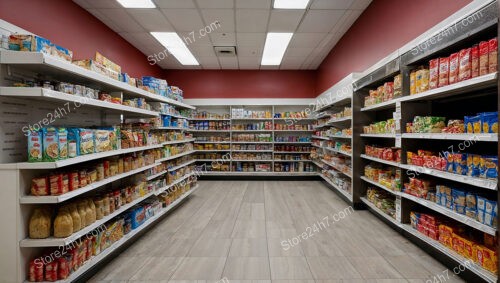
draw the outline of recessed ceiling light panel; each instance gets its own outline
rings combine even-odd
[[[187,47],[183,40],[179,36],[176,32],[151,32],[152,36],[156,38],[168,51],[171,54],[183,65],[199,65],[199,62],[197,60]]]
[[[293,33],[268,33],[266,39],[261,65],[280,65],[286,50],[293,35]]]
[[[156,8],[155,4],[151,1],[153,0],[117,0],[117,2],[121,5],[126,8]]]
[[[310,0],[274,0],[274,9],[306,9],[308,5]]]

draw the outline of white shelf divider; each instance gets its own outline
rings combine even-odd
[[[189,161],[184,163],[177,166],[175,166],[170,168],[169,167],[167,171],[170,172],[177,170],[183,167],[187,166],[196,162],[196,160],[191,160]]]
[[[366,182],[372,185],[377,186],[377,187],[386,191],[396,196],[399,196],[403,193],[396,191],[394,191],[386,187],[381,184],[374,181],[364,176],[361,176],[361,179]]]
[[[184,156],[197,152],[194,150],[190,151],[189,151],[175,155],[168,157],[163,158],[158,160],[155,161],[157,162],[163,162],[178,158]]]
[[[398,163],[393,161],[389,161],[382,159],[377,158],[369,156],[365,154],[361,154],[361,158],[373,161],[384,164],[392,166],[399,167],[401,166],[401,163]]]

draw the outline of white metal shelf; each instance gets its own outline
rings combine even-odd
[[[267,142],[251,141],[239,141],[241,142],[236,141],[232,141],[231,143],[236,144],[273,144],[273,142]]]
[[[313,161],[308,159],[306,160],[288,160],[274,159],[274,162],[284,163],[289,162],[293,163],[296,162],[311,162]]]
[[[448,217],[464,224],[471,227],[491,235],[495,236],[497,230],[487,225],[481,223],[476,220],[469,217],[465,215],[460,214],[449,209],[436,203],[404,193],[402,193],[401,196],[412,201],[420,204],[421,205],[431,209]]]
[[[179,119],[184,119],[189,120],[189,118],[181,115],[173,114],[164,113],[160,113],[161,115],[168,116]]]
[[[334,119],[329,120],[326,124],[328,125],[338,123],[347,122],[345,121],[350,121],[352,120],[352,116],[348,116],[350,117],[346,117]]]
[[[377,158],[369,156],[365,154],[361,154],[361,158],[373,161],[380,163],[386,164],[391,166],[400,167],[401,165],[401,163],[398,163],[393,161],[389,161],[382,159]]]
[[[319,136],[314,135],[310,138],[314,139],[329,140],[329,137]]]
[[[334,183],[329,178],[325,176],[321,173],[319,173],[319,176],[323,179],[333,187],[340,193],[343,195],[352,202],[353,198],[353,197],[348,191],[344,190],[339,187]]]
[[[195,150],[197,153],[202,152],[227,152],[231,151],[230,149],[222,150],[217,150],[213,149],[215,150]]]
[[[118,91],[122,91],[127,95],[138,97],[142,97],[152,101],[158,101],[163,102],[180,107],[190,109],[195,109],[195,107],[138,88],[111,78],[93,71],[83,68],[69,62],[61,60],[53,56],[38,52],[24,52],[5,50],[0,50],[0,64],[21,65],[33,71],[47,75],[51,75],[60,79],[72,79],[78,81],[85,81]]]
[[[497,282],[498,278],[496,275],[486,270],[473,261],[462,256],[435,240],[432,239],[424,235],[411,227],[411,225],[405,224],[401,224],[400,226],[403,230],[412,235],[418,238],[439,251],[443,254],[465,267],[466,267],[472,272],[480,277],[485,281],[493,283]]]
[[[310,154],[310,151],[293,151],[289,152],[285,151],[274,151],[275,154]]]
[[[176,180],[173,183],[168,185],[164,187],[159,189],[153,193],[154,195],[158,196],[162,194],[164,192],[182,182],[190,177],[195,175],[195,173],[191,172]]]
[[[189,132],[196,133],[230,133],[230,130],[201,130],[191,129],[190,127]]]
[[[361,176],[361,180],[362,180],[368,183],[378,187],[379,188],[384,190],[396,196],[399,196],[403,193],[396,191],[394,191],[386,187],[381,184],[374,181],[364,176]]]
[[[497,72],[477,77],[446,86],[426,91],[418,94],[407,96],[400,98],[400,101],[405,101],[403,102],[411,101],[428,100],[442,98],[456,95],[460,95],[467,92],[484,89],[484,88],[497,86],[498,82],[498,75]]]
[[[196,141],[193,143],[202,144],[229,144],[232,142],[226,141],[219,142],[203,141]]]
[[[361,108],[361,111],[378,111],[378,110],[394,108],[396,107],[396,102],[401,100],[401,98],[396,98],[394,99],[380,103],[373,105]]]
[[[219,161],[223,162],[219,159],[221,158],[217,158],[215,159],[196,159],[196,162],[210,162],[215,161]],[[232,160],[226,160],[228,161],[223,161],[225,162],[229,162]]]
[[[229,121],[232,119],[209,119],[193,118],[187,118],[188,120],[193,121]]]
[[[311,142],[281,142],[275,141],[274,144],[311,144]]]
[[[313,163],[317,166],[321,168],[325,167],[324,166],[324,164],[316,161],[314,160],[312,160],[312,164]]]
[[[233,159],[230,161],[235,162],[271,162],[274,160],[254,160],[256,159],[252,160],[243,160]]]
[[[187,166],[196,162],[196,160],[191,160],[189,161],[184,163],[170,168],[169,167],[167,171],[170,172],[177,170],[183,167]]]
[[[345,175],[346,176],[350,178],[352,178],[352,170],[351,168],[351,172],[345,172],[341,170],[335,165],[323,159],[321,161],[325,164],[333,168],[334,170],[335,168],[335,171]]]
[[[286,133],[289,132],[287,133],[300,132],[305,132],[303,133],[310,132],[314,132],[314,130],[274,130],[274,132],[282,133]]]
[[[274,119],[272,118],[231,118],[231,120],[236,121],[271,121]]]
[[[274,151],[272,150],[237,150],[233,149],[230,151],[235,152],[257,152],[261,153],[259,152],[266,153],[271,153]]]
[[[396,138],[396,134],[362,134],[359,136],[363,137],[378,138],[391,138],[395,139]]]
[[[340,135],[328,135],[328,138],[331,139],[352,139],[352,136]]]
[[[177,206],[185,199],[199,188],[199,185],[197,185],[158,213],[146,221],[141,225],[124,236],[116,242],[96,256],[94,256],[74,272],[69,275],[68,279],[55,281],[57,283],[65,283],[74,282],[81,276],[104,259],[142,231],[144,230],[159,219],[164,215]],[[29,281],[23,281],[26,283],[30,283]]]
[[[497,190],[497,180],[492,180],[474,177],[465,176],[438,170],[434,169],[427,168],[419,166],[410,165],[402,164],[400,167],[404,169],[409,170],[416,172],[420,174],[425,174],[440,178],[458,182],[471,185],[482,188],[492,190]]]
[[[190,151],[182,153],[168,157],[162,158],[155,161],[157,162],[163,162],[178,158],[183,156],[191,154],[196,152],[197,151],[193,150],[191,151]]]
[[[91,232],[107,222],[117,216],[141,202],[155,194],[151,192],[127,204],[121,206],[119,209],[97,221],[65,238],[56,238],[52,236],[48,238],[44,239],[33,239],[27,238],[20,241],[20,247],[54,247],[65,246],[73,242]]]
[[[57,196],[24,196],[20,197],[20,204],[54,204],[63,202],[71,199],[86,193],[97,189],[105,185],[127,177],[140,173],[159,165],[160,164],[156,163],[151,165],[146,166],[120,174],[113,176],[97,182],[91,184],[85,187]]]
[[[341,154],[349,157],[352,157],[352,153],[347,152],[338,150],[330,147],[319,147],[322,148],[326,150]]]
[[[190,129],[189,128],[179,127],[174,127],[170,126],[168,127],[156,127],[152,129],[155,130],[175,130],[186,131],[190,131]]]
[[[442,133],[403,133],[401,138],[408,139],[424,139],[447,140],[457,140],[474,142],[478,141],[491,142],[498,142],[498,134],[495,133],[491,134],[488,133],[484,134],[464,134]]]
[[[167,173],[167,171],[165,170],[163,171],[162,171],[158,173],[147,177],[148,182],[149,181],[159,177]]]
[[[305,118],[273,118],[274,121],[313,121],[316,119],[314,118],[309,117]]]
[[[250,172],[220,171],[213,171],[211,172],[206,172],[201,175],[214,176],[316,176],[319,174],[316,172],[258,172],[254,171]]]
[[[255,132],[260,133],[273,132],[273,130],[231,130],[231,132],[236,133],[251,133]]]
[[[162,145],[166,145],[177,144],[183,143],[194,142],[195,140],[194,138],[190,138],[190,139],[181,140],[171,141],[163,142]]]
[[[163,147],[160,145],[153,145],[151,146],[137,147],[125,149],[116,150],[105,152],[90,154],[53,162],[34,162],[32,163],[28,162],[18,163],[17,165],[18,169],[54,169],[86,162],[113,156],[154,149]]]
[[[132,107],[85,97],[63,93],[58,91],[36,87],[0,87],[0,96],[11,97],[40,101],[57,102],[63,103],[64,102],[70,102],[73,104],[68,104],[67,107],[60,107],[69,113],[78,109],[87,107],[98,108],[108,112],[126,115],[128,117],[141,117],[146,116],[155,117],[159,116],[159,113],[154,111]]]
[[[340,97],[331,103],[329,104],[324,105],[315,110],[315,112],[320,112],[328,108],[332,107],[336,105],[342,105],[347,102],[353,99],[351,95],[349,96],[344,96]]]
[[[381,216],[395,225],[397,225],[399,228],[401,225],[401,223],[400,223],[395,219],[390,216],[377,207],[367,199],[365,197],[361,197],[360,200],[366,205],[374,212]]]

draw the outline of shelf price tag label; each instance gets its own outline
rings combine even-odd
[[[395,147],[400,148],[401,148],[402,138],[401,140],[401,135],[396,135],[395,146]]]
[[[400,112],[396,111],[398,112],[393,112],[393,116],[394,120],[400,120],[401,118],[401,112],[399,111]]]
[[[400,223],[401,223],[401,198],[400,196],[396,196],[395,206],[396,214],[396,221]]]

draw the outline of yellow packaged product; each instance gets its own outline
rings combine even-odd
[[[417,93],[416,90],[416,72],[415,70],[410,73],[410,95],[413,95]]]

